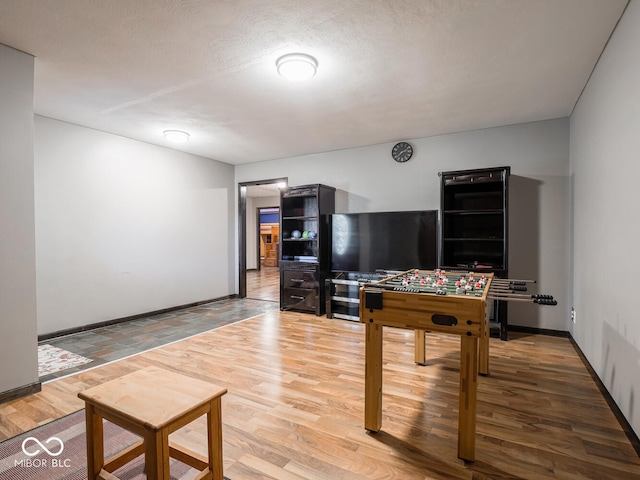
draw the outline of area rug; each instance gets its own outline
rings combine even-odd
[[[0,480],[87,480],[85,425],[85,414],[82,410],[0,443]],[[104,441],[105,457],[108,458],[141,439],[137,436],[105,420],[104,425]],[[144,457],[141,456],[113,473],[122,480],[142,480],[147,478],[144,472]],[[189,466],[171,458],[171,478],[178,480],[191,480],[199,473]]]
[[[38,345],[38,368],[40,377],[88,363],[93,361],[93,360],[53,346],[48,344]]]

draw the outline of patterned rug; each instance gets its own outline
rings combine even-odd
[[[7,440],[0,442],[0,480],[87,480],[85,411],[79,411]],[[139,437],[109,422],[104,421],[104,449],[106,459],[127,447],[139,441]],[[122,480],[145,480],[143,455],[112,473]],[[171,478],[177,480],[186,480],[194,478],[198,472],[187,465],[171,458]]]
[[[71,368],[88,363],[93,361],[93,360],[53,346],[48,344],[38,345],[38,361],[39,377]]]

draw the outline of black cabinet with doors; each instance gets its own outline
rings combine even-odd
[[[319,184],[290,187],[281,193],[280,218],[280,308],[284,310],[293,310],[323,315],[325,308],[325,279],[329,277],[330,265],[330,242],[328,216],[335,212],[335,188]]]

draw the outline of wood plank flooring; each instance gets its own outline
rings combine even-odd
[[[280,300],[279,290],[280,282],[279,267],[268,267],[262,266],[260,270],[251,270],[247,271],[247,298],[279,302]]]
[[[468,464],[457,458],[457,421],[459,337],[433,333],[427,338],[428,366],[413,364],[413,331],[385,328],[384,337],[383,427],[377,435],[367,434],[363,427],[364,387],[364,328],[361,324],[305,314],[274,311],[126,359],[44,384],[40,393],[0,405],[0,438],[10,437],[83,407],[76,392],[147,366],[157,366],[229,388],[223,400],[224,474],[233,480],[248,479],[296,480],[301,479],[343,480],[400,479],[640,479],[640,460],[568,339],[512,333],[508,342],[491,339],[491,375],[479,379],[476,461]],[[206,429],[201,420],[175,433],[186,447],[204,454]]]

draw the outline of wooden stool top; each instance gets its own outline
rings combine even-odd
[[[194,409],[226,393],[227,389],[210,383],[155,367],[148,367],[78,393],[79,398],[105,411],[120,415],[134,423],[156,431],[168,426]]]

